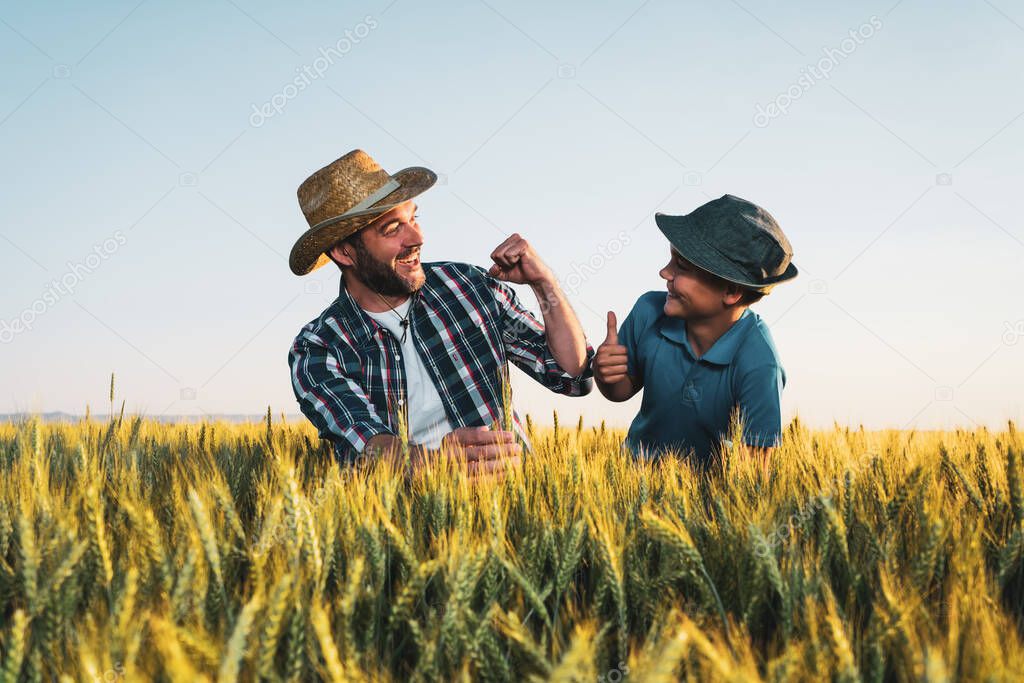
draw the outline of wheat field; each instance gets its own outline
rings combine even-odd
[[[587,424],[530,429],[535,451],[517,472],[501,481],[474,484],[443,463],[408,482],[386,466],[340,471],[310,425],[270,417],[263,424],[167,424],[122,414],[111,419],[43,424],[36,419],[0,425],[0,660],[4,681],[350,681],[548,680],[557,681],[780,680],[811,681],[1012,680],[1024,673],[1024,507],[1020,436],[1012,423],[1003,431],[869,432],[844,428],[816,431],[791,422],[769,476],[732,452],[723,466],[701,475],[672,457],[656,464],[631,462],[618,453],[623,433]]]

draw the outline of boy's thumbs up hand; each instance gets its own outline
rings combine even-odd
[[[610,310],[607,315],[607,333],[605,341],[602,343],[617,345],[618,343],[616,314]]]
[[[597,349],[593,363],[594,377],[601,383],[607,385],[614,384],[627,377],[628,361],[627,350],[625,346],[619,345],[618,340],[616,315],[609,310],[607,320],[607,332],[606,339]]]

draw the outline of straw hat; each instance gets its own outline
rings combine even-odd
[[[332,261],[325,252],[338,241],[354,233],[394,207],[422,193],[436,182],[437,176],[433,171],[422,167],[409,167],[391,175],[384,170],[366,153],[358,149],[350,152],[314,173],[299,186],[297,193],[299,204],[310,227],[299,238],[292,247],[289,258],[290,269],[297,275],[304,275]]]

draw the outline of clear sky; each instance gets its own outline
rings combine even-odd
[[[653,212],[684,213],[728,192],[768,208],[789,236],[801,274],[754,307],[771,328],[788,376],[783,417],[877,427],[997,426],[1024,415],[1024,312],[1019,289],[1024,262],[1024,78],[1024,6],[1011,0],[866,2],[526,2],[467,0],[462,2],[278,3],[265,1],[20,3],[0,3],[0,206],[0,388],[0,411],[105,411],[111,370],[129,410],[158,414],[297,412],[286,361],[290,341],[336,297],[339,275],[332,265],[302,279],[290,274],[285,256],[306,226],[294,192],[307,175],[353,148],[364,148],[388,170],[423,164],[442,174],[442,182],[419,199],[425,260],[461,260],[487,266],[489,251],[514,230],[527,237],[562,279],[593,345],[601,343],[608,309],[624,318],[639,294],[664,286],[656,273],[667,258],[667,244],[653,223]],[[518,376],[518,410],[548,422],[551,410],[626,426],[639,405],[557,397]]]

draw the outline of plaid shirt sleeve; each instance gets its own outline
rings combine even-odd
[[[586,347],[586,358],[583,371],[577,376],[568,375],[558,364],[550,350],[544,328],[534,315],[523,306],[515,292],[508,284],[490,276],[480,269],[493,295],[499,310],[503,340],[509,360],[537,381],[554,392],[571,396],[581,396],[590,393],[593,387],[592,361],[595,353],[589,342]]]
[[[293,389],[302,412],[317,428],[321,437],[333,441],[336,456],[343,462],[351,462],[361,452],[369,439],[380,434],[395,434],[381,419],[355,375],[360,366],[354,350],[339,344],[336,355],[324,340],[308,329],[304,329],[294,341],[288,356]],[[347,354],[353,357],[346,361]]]

